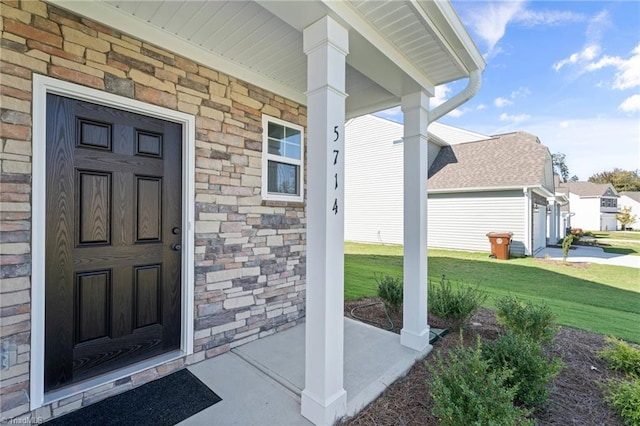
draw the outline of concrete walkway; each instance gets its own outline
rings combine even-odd
[[[312,425],[309,421],[300,415],[300,396],[304,386],[304,356],[305,326],[302,324],[284,331],[246,344],[221,355],[189,367],[189,370],[221,397],[222,401],[184,421],[179,425],[238,425],[247,426],[254,425],[267,426]],[[420,353],[400,345],[400,336],[345,317],[344,387],[347,392],[347,414],[352,415],[372,401],[391,383],[406,373],[416,361],[427,355],[432,347]]]
[[[636,268],[640,268],[640,256],[624,255],[612,253],[606,253],[601,247],[577,246],[572,246],[576,248],[569,250],[567,261],[572,262],[582,262],[597,263],[618,266],[623,266]],[[542,258],[549,257],[547,258],[563,260],[563,253],[561,248],[547,247],[535,253],[535,257]]]

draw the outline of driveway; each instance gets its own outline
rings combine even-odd
[[[612,253],[606,253],[601,247],[576,246],[572,246],[568,256],[567,261],[572,262],[585,262],[605,264],[610,265],[631,267],[640,269],[640,256],[624,255]],[[563,253],[561,248],[547,247],[535,253],[535,257],[542,258],[558,259],[562,261]]]

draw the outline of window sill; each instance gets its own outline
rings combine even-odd
[[[269,207],[284,207],[299,208],[303,208],[307,205],[305,201],[301,201],[273,200],[262,200],[261,205]]]

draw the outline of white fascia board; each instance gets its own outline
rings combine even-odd
[[[533,186],[527,187],[530,189],[534,191],[542,194],[542,196],[547,197],[552,197],[554,196],[554,192],[550,191],[546,188],[541,185],[537,185],[539,186]]]
[[[421,86],[430,96],[435,96],[435,91],[434,84],[425,76],[423,72],[412,63],[394,46],[354,10],[347,1],[321,0],[329,10],[333,12],[350,27],[354,29]]]
[[[55,5],[88,18],[146,42],[163,48],[190,59],[198,63],[252,84],[306,106],[307,98],[305,94],[256,72],[242,66],[213,52],[205,50],[151,25],[146,21],[125,13],[120,12],[115,8],[100,1],[52,0],[46,0]]]
[[[535,186],[506,186],[484,187],[455,188],[445,189],[428,189],[428,193],[438,194],[441,193],[454,193],[477,192],[505,191],[526,191],[531,190],[542,193],[546,198],[554,195],[545,188],[539,185]]]
[[[428,189],[428,193],[438,194],[441,193],[454,193],[477,192],[505,191],[524,191],[529,188],[525,186],[504,186],[500,187],[496,186],[497,187],[478,187],[460,188],[438,189]]]

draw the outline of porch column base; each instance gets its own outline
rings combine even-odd
[[[401,331],[401,345],[417,351],[421,352],[426,349],[431,344],[429,343],[430,337],[430,328],[428,325],[427,328],[423,330],[419,333],[412,332],[403,328]]]
[[[324,401],[320,401],[316,399],[305,390],[302,391],[301,398],[301,414],[317,426],[324,425],[333,425],[336,420],[346,414],[347,402],[347,392],[343,389],[331,396]]]

